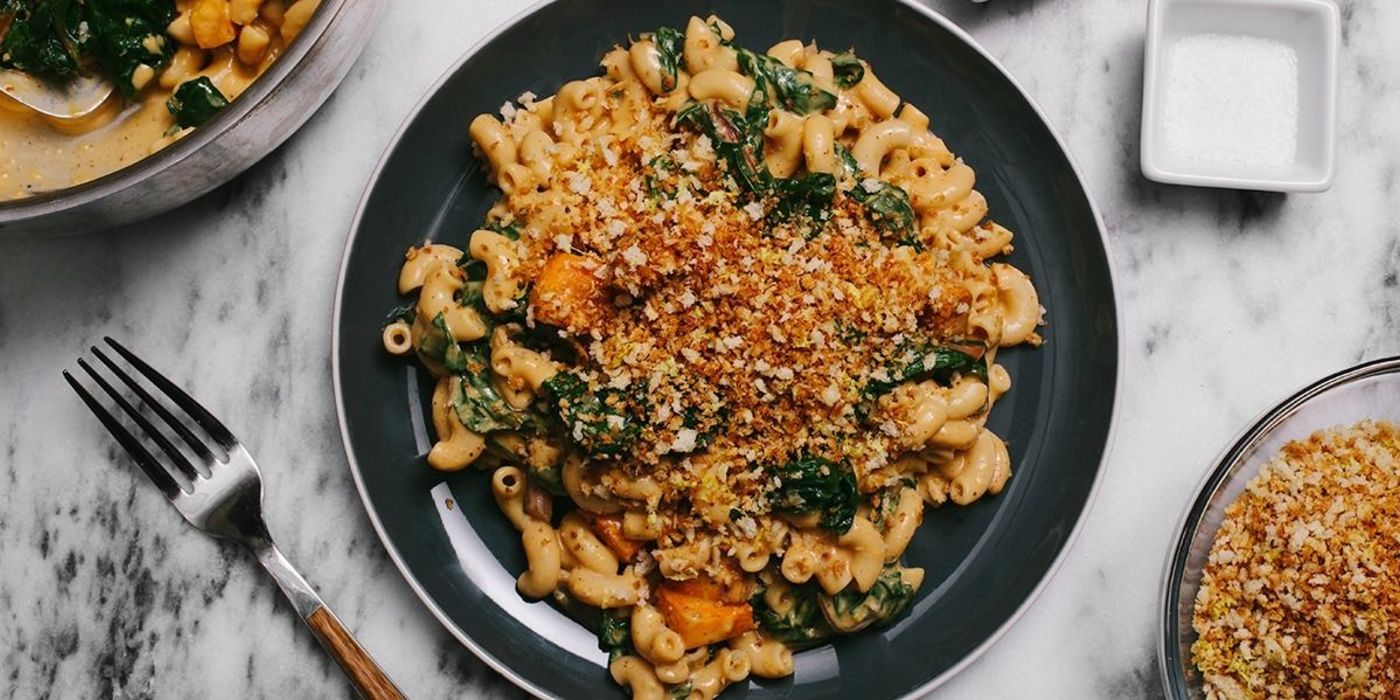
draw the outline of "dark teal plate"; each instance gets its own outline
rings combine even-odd
[[[424,417],[429,380],[381,348],[380,327],[387,311],[401,303],[394,286],[405,248],[426,238],[462,245],[495,197],[471,152],[466,123],[527,90],[546,96],[567,80],[595,73],[600,56],[615,43],[662,25],[682,27],[689,16],[716,12],[734,26],[742,43],[763,49],[782,38],[816,39],[825,48],[855,47],[890,87],[931,115],[935,131],[974,167],[994,218],[1018,233],[1012,262],[1031,275],[1048,310],[1044,349],[1014,349],[999,356],[1013,376],[1014,390],[997,405],[989,425],[1010,444],[1015,473],[1006,492],[970,507],[930,511],[906,559],[929,573],[909,616],[887,629],[863,633],[797,655],[796,676],[778,681],[755,681],[729,690],[725,697],[895,697],[928,688],[965,665],[1019,617],[1063,557],[1095,489],[1113,422],[1119,370],[1118,324],[1113,282],[1101,224],[1083,184],[1059,140],[1020,88],[961,31],[927,9],[891,0],[856,2],[841,0],[560,0],[523,15],[470,52],[434,89],[394,140],[364,199],[345,255],[335,313],[334,368],[337,399],[348,457],[367,508],[387,549],[418,596],[462,643],[524,688],[543,696],[620,697],[592,635],[544,603],[524,603],[514,591],[514,577],[525,567],[518,535],[494,507],[483,471],[444,476],[426,467]]]

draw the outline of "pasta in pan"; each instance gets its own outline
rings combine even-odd
[[[528,564],[517,586],[524,596],[601,609],[600,644],[612,653],[610,673],[637,698],[710,697],[751,675],[773,679],[793,673],[793,650],[895,619],[908,609],[924,573],[901,562],[930,506],[966,505],[1003,491],[1012,473],[1007,445],[984,426],[993,405],[1012,386],[998,349],[1039,343],[1043,311],[1030,277],[1008,264],[988,260],[1011,251],[1012,233],[989,220],[972,171],[929,130],[930,117],[902,100],[857,57],[792,40],[758,53],[739,47],[725,22],[712,17],[654,32],[603,56],[604,75],[566,83],[552,98],[530,95],[471,121],[468,131],[502,196],[462,249],[437,242],[409,250],[398,280],[400,292],[420,295],[385,327],[384,346],[392,354],[414,353],[438,380],[432,414],[439,441],[427,458],[436,469],[489,468],[495,500],[522,537]]]
[[[0,69],[13,69],[59,83],[83,74],[99,74],[113,83],[112,95],[90,113],[74,118],[60,118],[33,111],[0,90],[0,202],[81,184],[128,166],[188,135],[245,92],[307,27],[322,0],[84,0],[76,3],[47,0],[0,0]]]

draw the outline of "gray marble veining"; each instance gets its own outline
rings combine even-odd
[[[360,505],[340,447],[330,393],[328,314],[345,234],[356,202],[386,141],[425,88],[467,46],[522,7],[508,0],[424,0],[393,9],[342,88],[293,140],[229,186],[156,221],[84,238],[0,242],[0,698],[346,697],[347,685],[245,554],[188,531],[139,475],[111,465],[120,455],[58,379],[64,364],[104,333],[127,339],[227,419],[265,467],[268,520],[284,549],[411,697],[520,695],[445,633],[415,599],[385,555]],[[1400,228],[1393,221],[1400,151],[1400,47],[1388,35],[1400,22],[1400,4],[1379,0],[1345,2],[1338,172],[1328,194],[1286,196],[1159,186],[1142,179],[1137,166],[1145,2],[1121,0],[939,0],[933,3],[981,41],[1037,98],[1077,159],[1108,223],[1124,310],[1124,400],[1112,460],[1081,537],[1043,596],[1002,640],[936,694],[948,698],[1151,698],[1160,694],[1154,651],[1157,588],[1170,530],[1206,465],[1251,418],[1299,385],[1358,361],[1400,352]]]

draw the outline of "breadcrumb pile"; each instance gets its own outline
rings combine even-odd
[[[1245,492],[1228,509],[1209,556],[1192,621],[1199,638],[1192,647],[1193,662],[1202,673],[1208,698],[1400,698],[1400,429],[1391,423],[1364,421],[1350,427],[1319,431],[1305,440],[1290,442],[1250,481]]]

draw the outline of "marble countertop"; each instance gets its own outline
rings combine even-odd
[[[0,698],[345,697],[349,689],[268,580],[242,552],[189,532],[135,470],[111,467],[119,452],[63,384],[58,371],[104,333],[128,339],[220,413],[256,451],[269,483],[266,510],[280,544],[410,697],[516,696],[520,693],[454,641],[421,606],[387,557],[364,514],[342,452],[331,396],[328,315],[346,231],[373,164],[419,95],[462,50],[524,5],[507,0],[418,0],[390,13],[339,91],[289,143],[227,187],[155,221],[81,238],[0,241]],[[971,32],[1020,79],[1048,113],[1076,157],[1107,221],[1124,309],[1125,379],[1116,448],[1081,537],[1040,599],[997,645],[934,694],[947,698],[1119,698],[1160,696],[1155,650],[1157,587],[1170,532],[1203,469],[1248,420],[1303,383],[1362,360],[1400,352],[1400,227],[1390,221],[1400,163],[1400,47],[1388,35],[1400,22],[1400,4],[1383,0],[1345,2],[1338,171],[1334,188],[1326,194],[1288,196],[1159,186],[1143,179],[1137,167],[1145,3],[1140,0],[937,0],[933,4]]]

